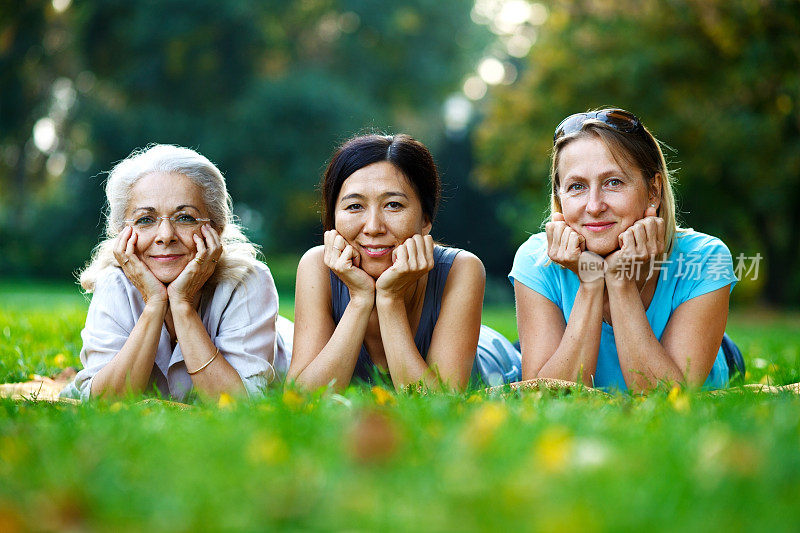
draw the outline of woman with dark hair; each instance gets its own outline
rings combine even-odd
[[[470,252],[436,245],[430,233],[441,196],[441,187],[435,163],[426,147],[407,135],[366,135],[349,140],[336,151],[322,179],[324,245],[310,249],[301,259],[297,273],[294,348],[288,378],[306,389],[332,384],[338,389],[346,388],[354,376],[368,382],[380,371],[388,372],[396,389],[421,382],[428,386],[462,389],[468,384],[472,368],[489,385],[518,379],[519,355],[504,338],[480,324],[485,278],[482,262]],[[490,350],[479,349],[479,337],[483,342]]]
[[[583,382],[589,386],[640,391],[652,388],[660,382],[680,382],[693,386],[724,387],[735,371],[743,372],[743,362],[737,348],[724,334],[728,313],[729,294],[736,282],[730,252],[720,239],[677,226],[672,182],[659,143],[635,116],[619,108],[569,115],[555,130],[551,172],[551,216],[544,232],[532,236],[519,248],[509,277],[515,289],[524,378],[555,378]]]

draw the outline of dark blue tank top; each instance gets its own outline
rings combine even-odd
[[[437,322],[441,306],[441,301],[448,274],[455,257],[462,250],[454,248],[435,246],[434,251],[434,267],[428,274],[426,290],[419,322],[414,338],[415,345],[422,357],[426,359],[430,345],[433,332]],[[334,323],[338,324],[350,300],[349,290],[346,285],[330,270],[330,280]],[[353,376],[368,382],[372,382],[377,370],[363,343]]]

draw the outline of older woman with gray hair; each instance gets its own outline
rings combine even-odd
[[[82,336],[83,346],[80,357],[84,367],[61,395],[76,397],[113,397],[151,392],[173,399],[185,400],[193,389],[207,397],[217,397],[223,393],[259,393],[272,381],[285,375],[290,355],[278,331],[278,295],[268,267],[257,259],[256,247],[245,237],[233,219],[232,204],[222,174],[208,159],[192,150],[170,145],[155,145],[133,153],[111,170],[106,187],[107,203],[106,239],[100,243],[80,277],[81,286],[93,295]]]

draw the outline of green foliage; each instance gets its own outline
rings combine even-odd
[[[384,389],[350,388],[344,395],[290,390],[271,389],[265,398],[251,401],[224,399],[217,404],[187,408],[160,402],[94,402],[78,405],[0,399],[0,522],[6,530],[136,530],[377,529],[482,530],[493,529],[576,530],[705,529],[710,522],[718,528],[791,530],[800,518],[797,502],[800,497],[800,399],[792,395],[686,393],[676,389],[651,393],[648,397],[599,395],[579,390],[572,393],[520,392],[449,394],[396,394]],[[37,372],[48,374],[76,361],[87,301],[71,286],[0,284],[0,382]],[[752,372],[747,381],[796,382],[800,374],[800,316],[751,313],[733,314],[728,330],[742,347]],[[513,308],[489,308],[484,320],[501,331],[513,331]]]
[[[0,382],[16,382],[29,380],[31,374],[54,375],[67,366],[80,367],[79,354],[82,344],[80,333],[88,307],[88,300],[80,294],[77,286],[37,284],[19,285],[0,284]]]
[[[479,127],[477,144],[481,166],[477,173],[480,181],[525,191],[516,204],[503,207],[505,220],[515,223],[517,243],[539,227],[547,201],[547,177],[553,130],[560,120],[571,113],[604,106],[620,106],[636,113],[657,136],[675,149],[667,153],[678,180],[678,195],[685,225],[722,237],[733,251],[766,255],[766,295],[772,302],[797,302],[800,295],[800,278],[795,267],[800,254],[800,126],[800,3],[793,1],[699,1],[695,0],[596,2],[580,0],[556,0],[549,5],[550,14],[523,66],[524,73],[516,85],[495,90],[487,118]]]
[[[800,4],[792,0],[625,0],[619,1],[553,0],[528,57],[515,63],[522,75],[515,85],[493,89],[487,99],[488,115],[477,130],[477,181],[499,188],[490,194],[465,184],[473,160],[471,137],[443,139],[441,101],[456,90],[495,39],[486,27],[470,22],[471,0],[416,0],[390,4],[361,0],[280,0],[229,2],[202,0],[72,2],[64,13],[47,0],[0,1],[0,275],[65,278],[84,263],[101,232],[102,174],[133,149],[155,141],[191,145],[214,160],[226,174],[238,212],[251,237],[268,252],[299,252],[319,240],[316,183],[335,144],[364,129],[407,131],[429,144],[441,165],[450,201],[435,228],[436,236],[476,251],[493,275],[506,272],[514,250],[527,235],[538,230],[546,201],[547,160],[553,126],[569,113],[607,104],[628,107],[676,151],[668,153],[677,172],[684,224],[724,238],[734,252],[766,255],[764,295],[769,302],[796,303],[800,294],[800,275],[794,267],[800,258],[800,133]],[[31,131],[42,116],[53,119],[59,142],[44,154],[35,147]],[[763,290],[760,282],[733,294]]]
[[[763,310],[759,311],[754,309],[747,312],[732,313],[728,321],[727,332],[740,348],[745,356],[747,372],[746,383],[783,384],[800,382],[800,317],[796,314],[782,314]]]
[[[0,203],[8,203],[16,195],[41,182],[41,175],[33,176],[30,184],[25,174],[28,166],[40,169],[44,160],[40,157],[30,158],[33,148],[28,141],[38,114],[44,114],[49,100],[49,89],[58,70],[53,60],[59,48],[54,41],[45,39],[48,22],[48,2],[44,0],[21,0],[16,2],[5,1],[0,4],[0,94],[2,98],[0,105]]]
[[[55,13],[49,2],[23,2],[10,16],[0,40],[0,61],[15,68],[8,79],[3,68],[0,131],[12,131],[16,137],[0,137],[0,161],[14,153],[35,154],[35,164],[0,165],[0,185],[16,176],[20,186],[15,195],[0,194],[0,274],[62,276],[82,266],[99,236],[103,173],[135,149],[157,141],[194,147],[215,162],[226,175],[237,211],[253,239],[269,252],[300,252],[319,237],[316,184],[335,145],[363,129],[407,132],[431,144],[442,136],[441,106],[445,96],[457,89],[491,35],[469,21],[470,1],[417,0],[396,4],[343,0],[217,2],[210,0],[129,1],[111,0],[102,2],[74,2],[64,13]],[[30,139],[34,120],[52,113],[57,101],[54,90],[57,76],[75,101],[58,117],[59,142],[51,155],[38,153]],[[43,163],[58,154],[67,161],[64,172],[50,177]],[[37,43],[61,36],[59,55],[43,54]],[[35,103],[11,97],[32,95],[28,86],[37,88]],[[21,206],[22,218],[11,206]]]
[[[418,396],[352,389],[343,396],[274,393],[260,401],[182,411],[165,404],[97,403],[79,406],[0,401],[0,517],[22,529],[122,529],[129,530],[380,529],[479,530],[516,528],[539,530],[699,530],[711,523],[718,528],[788,530],[798,521],[800,412],[796,397],[765,397],[752,394],[715,397],[655,394],[648,398],[536,394]]]

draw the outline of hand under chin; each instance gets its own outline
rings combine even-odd
[[[168,285],[178,278],[183,269],[184,268],[173,268],[167,269],[165,268],[151,267],[151,270],[157,279],[165,285]]]
[[[177,279],[178,275],[168,275],[170,276],[157,275],[156,277],[166,286],[168,286]]]
[[[376,264],[375,260],[371,258],[365,259],[363,256],[361,259],[359,268],[363,270],[371,277],[376,280],[387,270],[393,265],[390,261],[388,264]]]
[[[586,251],[590,251],[604,258],[612,254],[620,249],[619,245],[615,246],[613,244],[605,243],[593,242],[587,239]]]
[[[384,268],[386,269],[381,269],[375,270],[371,269],[367,271],[366,271],[368,275],[376,281],[380,278],[382,274],[388,270],[388,268]]]

